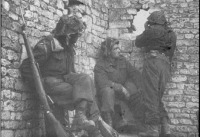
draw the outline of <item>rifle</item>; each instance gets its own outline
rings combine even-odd
[[[104,137],[119,137],[120,136],[117,131],[110,126],[105,122],[104,121],[101,117],[98,117],[98,121],[97,119],[98,123],[99,129],[101,133],[103,136]]]
[[[17,32],[21,34],[23,37],[27,53],[30,60],[31,66],[32,69],[34,82],[35,82],[36,90],[39,96],[39,98],[41,102],[44,107],[45,112],[45,116],[49,122],[53,125],[53,130],[55,131],[56,135],[56,137],[69,137],[69,136],[65,131],[63,127],[60,123],[55,117],[51,111],[50,107],[48,103],[47,96],[49,100],[49,96],[46,95],[41,79],[37,65],[36,61],[35,61],[33,53],[31,48],[28,42],[27,37],[25,33],[25,23],[24,18],[23,16],[21,7],[20,6],[21,11],[21,15],[23,20],[23,25],[19,28],[18,28]]]

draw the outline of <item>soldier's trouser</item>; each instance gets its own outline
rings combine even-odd
[[[114,112],[115,98],[122,100],[126,99],[124,98],[124,94],[122,93],[117,92],[112,89],[113,88],[108,87],[106,88],[105,88],[100,91],[101,95],[101,111],[106,112]],[[134,83],[130,81],[127,81],[123,86],[128,90],[131,95],[136,93],[138,92],[136,87]]]
[[[96,104],[95,96],[96,92],[93,81],[92,80],[89,75],[85,74],[81,74],[71,73],[72,74],[65,75],[62,77],[48,77],[44,78],[45,87],[46,91],[52,98],[55,103],[59,105],[64,105],[68,104],[74,107],[76,107],[77,103],[78,103],[82,100],[86,100],[90,104],[90,108],[92,108],[90,113],[94,113],[99,112],[98,108]]]
[[[170,64],[166,61],[162,59],[154,57],[152,57],[145,60],[142,75],[144,80],[144,84],[145,88],[144,93],[145,103],[148,109],[148,110],[146,113],[146,118],[145,118],[147,123],[160,123],[160,119],[163,117],[168,117],[167,113],[164,107],[162,100],[161,100],[163,96],[165,89],[167,83],[170,77]]]

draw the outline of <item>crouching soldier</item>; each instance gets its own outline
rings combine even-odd
[[[142,82],[141,78],[140,73],[137,69],[132,66],[131,63],[126,60],[124,56],[121,55],[121,49],[118,40],[113,38],[108,37],[103,43],[102,41],[101,47],[99,51],[98,59],[94,69],[95,84],[96,84],[98,99],[99,99],[99,103],[101,107],[102,116],[107,124],[114,127],[116,130],[119,126],[123,127],[123,125],[127,125],[126,120],[124,122],[123,118],[119,123],[114,124],[113,121],[113,117],[116,111],[115,110],[116,99],[126,102],[131,102],[129,101],[131,97],[137,98],[136,95],[140,94],[140,89],[142,86]],[[135,101],[133,102],[136,102],[136,98]]]
[[[100,137],[101,135],[95,126],[94,120],[89,120],[86,115],[87,109],[90,115],[92,115],[99,112],[94,97],[96,91],[92,79],[88,75],[84,74],[79,74],[75,72],[74,65],[74,54],[75,56],[74,46],[82,32],[85,30],[86,26],[84,22],[79,18],[75,16],[71,16],[63,15],[60,19],[55,28],[52,32],[52,34],[41,39],[36,45],[33,50],[34,56],[39,68],[41,75],[42,79],[46,92],[58,106],[62,106],[69,105],[76,111],[74,122],[80,128],[87,131],[93,137]],[[22,62],[20,69],[23,76],[26,82],[32,82],[32,74],[30,66],[30,62],[29,57]],[[64,112],[62,116],[57,117],[61,123],[64,121]],[[47,126],[47,136],[50,137],[54,136],[48,129],[48,124]]]

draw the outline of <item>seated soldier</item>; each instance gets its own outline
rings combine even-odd
[[[71,16],[64,15],[60,19],[52,33],[52,35],[47,36],[41,39],[36,45],[33,50],[34,55],[35,59],[39,66],[39,69],[41,74],[45,89],[48,95],[51,95],[52,99],[56,104],[61,105],[71,104],[76,111],[74,122],[79,127],[89,132],[90,136],[94,137],[101,136],[99,131],[95,129],[95,124],[93,120],[89,120],[86,116],[86,111],[87,109],[92,107],[93,112],[90,112],[90,108],[89,110],[89,114],[94,113],[98,114],[98,109],[94,97],[96,91],[92,79],[88,75],[84,74],[79,74],[75,72],[74,65],[74,56],[75,52],[74,50],[74,46],[77,41],[78,37],[79,37],[86,27],[85,23],[76,16]],[[25,59],[22,64],[20,68],[22,75],[27,81],[32,82],[31,70],[30,65],[30,59]],[[48,137],[53,136],[52,134],[49,134]]]
[[[114,126],[112,121],[113,113],[115,112],[114,108],[115,102],[115,98],[118,98],[119,100],[123,100],[128,103],[129,97],[130,97],[137,95],[141,86],[142,88],[140,77],[141,79],[140,72],[129,63],[120,53],[119,41],[115,39],[109,38],[108,38],[103,42],[102,42],[100,50],[98,59],[95,66],[94,71],[95,82],[97,90],[97,96],[98,96],[101,107],[102,117],[104,118],[105,122],[111,126]],[[120,122],[124,122],[123,120]]]

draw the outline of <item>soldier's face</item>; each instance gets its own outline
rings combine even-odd
[[[75,44],[80,36],[81,36],[81,33],[77,33],[69,35],[69,44]]]
[[[120,46],[119,44],[115,44],[112,49],[112,50],[111,54],[112,52],[112,57],[116,58],[120,56],[121,51]]]

